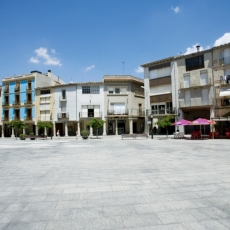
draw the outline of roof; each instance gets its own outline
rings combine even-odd
[[[103,79],[105,83],[106,82],[117,82],[119,81],[126,82],[130,81],[140,83],[144,83],[144,80],[140,78],[135,77],[130,75],[104,75]]]
[[[171,62],[174,58],[174,56],[170,57],[158,60],[151,62],[146,63],[141,65],[143,67],[148,67],[164,63]]]

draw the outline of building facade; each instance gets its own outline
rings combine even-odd
[[[28,128],[20,132],[28,134],[32,132],[36,134],[36,126],[37,122],[36,117],[36,97],[35,88],[50,85],[61,84],[65,83],[49,71],[45,75],[38,71],[33,71],[29,74],[25,74],[20,76],[15,76],[7,78],[2,78],[2,137],[14,137],[14,130],[8,127],[6,123],[12,120],[19,120],[24,121]]]
[[[165,128],[158,127],[156,124],[157,121],[169,115],[174,117],[174,120],[177,115],[177,106],[178,108],[177,101],[177,80],[174,73],[175,70],[173,65],[171,64],[175,57],[171,57],[164,59],[140,65],[144,68],[144,86],[146,99],[145,102],[145,106],[147,109],[145,120],[146,126],[145,133],[152,133],[154,126],[156,134],[161,134],[166,132]],[[169,133],[172,133],[174,131],[173,127],[169,127]]]
[[[138,78],[128,75],[117,76],[111,75],[105,75],[103,79],[104,81],[104,109],[105,117],[106,131],[107,135],[119,135],[123,133],[144,133],[144,119],[145,115],[144,94],[144,88],[143,90],[144,83],[142,79]]]

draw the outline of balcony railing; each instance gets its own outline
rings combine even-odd
[[[175,109],[171,108],[167,108],[163,109],[149,110],[147,110],[147,115],[152,115],[150,114],[155,115],[175,115]]]
[[[51,121],[52,119],[52,117],[48,116],[42,117],[44,116],[38,116],[38,120],[41,121]]]
[[[2,117],[2,121],[4,122],[8,122],[9,121],[9,117]]]
[[[32,106],[33,103],[32,100],[25,100],[24,103],[25,106]]]
[[[145,116],[145,109],[131,109],[130,114],[128,115],[139,116]]]
[[[80,118],[95,118],[93,117],[97,118],[101,118],[102,116],[102,112],[80,112],[79,115]]]
[[[180,82],[180,89],[184,89],[189,88],[198,87],[207,86],[212,84],[211,78],[208,78],[203,80],[201,79],[194,81],[184,82]]]
[[[107,113],[109,115],[129,115],[129,110],[127,109],[122,109],[120,110],[108,110]]]
[[[9,102],[7,101],[8,102],[4,101],[2,104],[3,107],[8,107],[9,106]]]
[[[69,117],[69,113],[67,112],[61,112],[63,113],[58,113],[57,116],[58,119],[68,119]]]
[[[61,95],[60,97],[59,95],[59,101],[67,101],[67,96],[65,95],[66,96]]]
[[[28,85],[26,89],[28,91],[32,91],[32,87],[28,87]]]
[[[179,101],[179,106],[182,107],[191,107],[202,106],[213,105],[213,98],[208,98],[208,100],[203,100],[200,98],[193,98],[190,100]]]
[[[33,121],[32,116],[27,116],[23,119],[26,121],[32,121],[32,119]]]
[[[13,103],[13,106],[20,106],[20,101],[13,101],[12,105]]]

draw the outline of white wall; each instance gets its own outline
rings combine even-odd
[[[99,105],[100,107],[100,111],[102,114],[102,120],[104,120],[104,88],[103,84],[98,84],[99,87],[100,85],[100,93],[98,94],[82,94],[82,85],[78,85],[77,88],[77,120],[79,120],[79,112],[82,112],[82,105]],[[93,85],[96,86],[98,85]],[[90,87],[90,84],[89,85]]]
[[[76,91],[76,85],[66,85],[68,86],[57,87],[59,88],[54,88],[54,121],[58,121],[57,116],[57,114],[62,112],[62,107],[66,107],[66,112],[69,113],[69,121],[76,121],[77,119],[77,110]],[[62,101],[60,101],[60,97],[62,94],[62,90],[66,90],[66,98],[67,98],[66,102]]]

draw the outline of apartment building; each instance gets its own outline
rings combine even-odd
[[[213,47],[213,64],[214,86],[214,94],[216,101],[215,99],[214,116],[211,118],[216,121],[217,121],[217,128],[221,135],[225,135],[225,129],[230,127],[230,73],[230,43],[216,47]]]
[[[179,119],[194,120],[201,117],[203,118],[210,119],[214,114],[214,94],[213,83],[212,60],[212,49],[201,51],[199,51],[199,46],[197,46],[197,52],[191,54],[175,57],[174,61],[175,69],[177,69],[178,89],[179,111],[178,110]],[[185,128],[185,132],[190,132],[195,128],[190,126],[186,126],[184,127],[180,127],[181,129]]]
[[[77,84],[77,117],[79,134],[81,130],[88,130],[90,134],[90,135],[94,135],[98,134],[96,129],[92,129],[88,124],[89,121],[94,118],[105,120],[104,107],[104,83],[102,82],[83,82],[85,83],[81,83]],[[99,129],[98,132],[99,135],[106,135],[106,124],[104,124],[104,126]]]
[[[144,84],[142,79],[134,77],[135,76],[125,75],[120,76],[114,75],[106,75],[103,77],[104,85],[104,111],[105,115],[106,135],[119,135],[123,133],[144,133],[145,119],[144,92],[143,88]]]
[[[156,123],[159,120],[169,115],[173,116],[173,117],[177,116],[178,103],[177,102],[177,78],[175,78],[175,66],[171,64],[175,57],[170,57],[152,62],[151,62],[140,65],[144,68],[144,76],[145,102],[146,113],[145,120],[146,127],[145,129],[145,133],[150,133],[155,125],[158,134],[166,133],[166,129],[157,126]],[[173,127],[169,127],[169,133],[173,133],[174,129]]]
[[[35,88],[40,87],[44,87],[48,85],[63,84],[64,82],[57,77],[48,70],[48,73],[43,74],[38,71],[31,71],[31,73],[18,76],[14,76],[2,79],[2,118],[3,128],[2,137],[14,137],[14,130],[8,127],[6,123],[12,120],[21,120],[25,122],[28,128],[21,132],[28,134],[31,132],[36,133],[36,126],[37,122],[36,117],[36,99]]]

